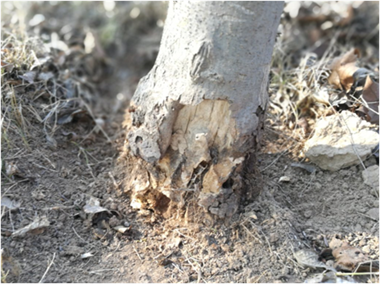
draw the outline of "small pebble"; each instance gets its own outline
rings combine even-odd
[[[378,221],[379,219],[379,208],[374,208],[370,209],[367,213],[367,215],[374,219]]]
[[[306,218],[310,218],[313,214],[314,213],[310,210],[306,210],[304,213],[304,215]]]
[[[269,239],[271,243],[276,243],[279,239],[278,234],[272,233],[271,235],[270,233]]]
[[[117,210],[118,206],[116,203],[111,203],[110,206],[110,210]]]

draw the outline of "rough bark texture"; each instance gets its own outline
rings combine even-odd
[[[159,53],[153,68],[140,82],[132,100],[127,120],[128,131],[127,144],[133,162],[129,170],[128,188],[132,193],[132,205],[137,208],[149,208],[161,214],[170,212],[172,208],[186,208],[190,196],[206,210],[222,218],[233,214],[238,207],[239,197],[238,192],[242,187],[241,171],[254,162],[253,158],[263,121],[263,117],[267,103],[267,83],[272,51],[283,6],[282,2],[251,2],[171,2]]]

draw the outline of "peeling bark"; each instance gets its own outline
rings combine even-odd
[[[148,75],[142,78],[132,99],[131,110],[127,116],[128,135],[126,140],[129,153],[134,162],[129,170],[128,188],[132,193],[132,205],[136,208],[149,208],[158,213],[169,215],[172,208],[186,209],[190,196],[205,210],[222,218],[232,216],[237,209],[243,184],[243,170],[252,162],[263,125],[263,118],[267,103],[267,83],[272,51],[283,4],[279,2],[171,2],[160,48],[156,63]]]

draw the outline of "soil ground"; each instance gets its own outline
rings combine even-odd
[[[94,122],[88,119],[78,119],[58,127],[54,136],[56,144],[52,146],[46,138],[42,125],[31,112],[23,112],[24,118],[28,123],[28,147],[15,130],[8,132],[9,145],[2,141],[2,164],[16,168],[11,177],[2,174],[2,200],[6,197],[18,205],[12,210],[2,205],[1,233],[2,259],[2,280],[9,282],[240,282],[248,283],[271,282],[302,282],[311,275],[324,269],[306,268],[297,263],[293,253],[301,249],[310,249],[319,253],[335,238],[344,239],[354,246],[362,249],[370,259],[379,259],[379,223],[377,218],[367,212],[379,207],[378,190],[363,183],[361,166],[357,165],[334,172],[318,169],[313,173],[290,164],[298,161],[293,150],[300,147],[287,131],[281,132],[275,129],[269,119],[258,157],[259,168],[264,182],[261,193],[253,203],[243,205],[232,219],[210,225],[207,220],[199,223],[178,223],[144,212],[137,212],[131,208],[128,195],[124,194],[120,186],[126,173],[120,168],[120,154],[123,150],[125,133],[122,124],[129,100],[141,75],[148,70],[152,60],[144,52],[145,60],[134,58],[133,53],[123,60],[117,76],[106,77],[101,86],[102,93],[109,87],[109,93],[98,95],[94,104],[96,115],[104,120],[103,128],[110,140],[96,129]],[[13,232],[30,224],[39,216],[48,218],[49,225],[14,238]],[[109,210],[94,214],[85,214],[84,208],[91,198],[98,198],[100,206]],[[355,279],[360,282],[378,282],[378,276],[368,276]],[[119,225],[126,227],[126,232],[118,232],[110,228]],[[377,163],[373,157],[364,162],[367,167]],[[279,182],[282,176],[288,176],[289,182]],[[153,39],[152,33],[145,32],[146,38]],[[20,97],[29,95],[26,90]],[[125,95],[121,98],[119,92]]]

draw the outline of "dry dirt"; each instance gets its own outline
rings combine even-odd
[[[378,200],[373,189],[362,183],[360,166],[355,166],[334,173],[320,170],[313,175],[303,169],[289,166],[294,161],[285,153],[287,143],[268,131],[259,159],[265,185],[261,194],[255,202],[242,207],[233,220],[210,227],[205,224],[179,224],[175,227],[172,222],[151,216],[140,216],[130,208],[128,197],[121,194],[114,184],[123,173],[115,172],[114,167],[123,138],[119,138],[112,144],[107,143],[99,134],[86,148],[93,159],[88,167],[77,146],[62,137],[57,138],[58,150],[51,150],[37,139],[31,143],[32,152],[22,153],[7,153],[6,161],[14,163],[26,176],[3,184],[2,194],[20,203],[20,208],[13,211],[3,208],[2,227],[2,246],[8,256],[3,269],[11,268],[6,282],[39,282],[49,266],[43,282],[245,282],[302,281],[311,271],[298,266],[292,253],[302,248],[310,248],[320,251],[336,235],[347,239],[367,252],[371,258],[378,258],[378,221],[366,213],[371,209],[378,208]],[[46,215],[50,223],[47,228],[18,237],[9,236],[13,230],[26,226],[38,216]],[[111,214],[100,213],[96,217],[83,213],[83,207],[90,196],[99,198],[101,206],[110,210]],[[126,225],[131,228],[124,234],[109,230],[102,223],[102,219],[113,225]],[[288,176],[291,182],[285,183],[278,182],[281,176]],[[78,131],[85,125],[72,125],[70,131]],[[92,257],[83,259],[79,256],[85,253],[92,253]],[[108,128],[108,132],[119,132],[119,128]]]
[[[101,132],[93,132],[87,140],[76,140],[66,133],[75,133],[84,137],[94,129],[94,123],[89,120],[80,120],[60,126],[54,137],[58,145],[54,148],[47,142],[41,125],[31,113],[25,112],[25,118],[29,123],[29,150],[17,134],[9,132],[12,147],[2,147],[2,165],[14,165],[18,170],[10,177],[2,175],[2,198],[7,197],[19,205],[13,210],[2,206],[1,230],[2,262],[2,280],[5,275],[6,282],[235,282],[253,283],[266,282],[302,282],[310,275],[324,270],[303,267],[297,263],[293,253],[301,249],[311,249],[319,253],[334,238],[346,239],[354,246],[363,250],[370,259],[379,259],[379,218],[370,214],[370,209],[379,208],[378,191],[363,183],[361,165],[354,166],[334,172],[317,169],[313,174],[302,168],[291,166],[295,161],[297,144],[287,133],[274,130],[268,121],[258,161],[264,183],[261,193],[255,201],[249,204],[242,204],[237,214],[230,220],[211,222],[206,217],[198,223],[176,223],[174,219],[164,219],[149,212],[138,213],[131,208],[127,194],[122,193],[121,185],[126,172],[120,167],[125,134],[121,125],[128,106],[128,101],[118,102],[118,97],[109,93],[98,98],[98,115],[104,118],[104,129],[110,138],[109,143]],[[41,216],[46,216],[49,223],[47,227],[31,231],[22,236],[14,237],[13,232],[28,225]],[[123,88],[130,96],[136,86],[136,77],[141,76],[141,68],[131,68],[127,70],[128,80],[116,88]],[[101,206],[109,210],[96,214],[85,214],[84,207],[91,197],[98,198]],[[378,278],[367,276],[355,280],[367,282],[378,282]],[[127,230],[123,233],[109,228],[123,225]],[[377,163],[373,157],[364,162],[367,167]],[[285,183],[278,180],[285,175],[291,180]],[[115,104],[121,105],[115,111]],[[112,83],[119,79],[112,78]]]

